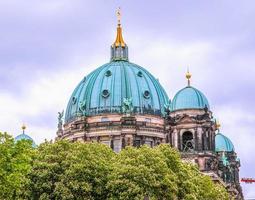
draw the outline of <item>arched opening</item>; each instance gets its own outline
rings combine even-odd
[[[193,134],[189,131],[185,132],[182,134],[182,150],[188,152],[186,151],[190,151],[194,150],[194,145]]]

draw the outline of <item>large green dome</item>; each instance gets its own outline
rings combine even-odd
[[[67,122],[80,115],[84,115],[88,116],[97,115],[105,113],[123,113],[123,102],[126,100],[132,102],[133,111],[134,113],[145,114],[162,115],[164,111],[164,105],[169,103],[169,98],[157,79],[156,79],[146,70],[140,66],[129,62],[125,60],[116,59],[98,68],[92,72],[79,83],[70,98],[68,105],[66,109],[65,120]]]

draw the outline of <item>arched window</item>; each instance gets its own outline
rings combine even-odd
[[[194,150],[194,145],[193,134],[189,131],[185,132],[182,134],[182,150],[185,151],[190,151]]]

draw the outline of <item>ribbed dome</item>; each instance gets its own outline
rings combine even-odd
[[[202,109],[206,107],[209,109],[209,104],[207,99],[203,93],[194,87],[188,86],[182,89],[175,95],[171,104],[171,111],[179,110],[184,109]]]
[[[217,133],[215,137],[215,151],[218,152],[224,151],[229,152],[235,151],[234,150],[234,146],[230,139],[224,135],[220,133]]]
[[[15,137],[15,139],[14,139],[16,142],[22,140],[28,140],[32,141],[32,146],[35,147],[36,147],[36,145],[34,141],[31,137],[24,133],[21,134]]]
[[[81,81],[74,91],[70,99],[66,110],[65,119],[66,122],[71,120],[78,116],[83,115],[90,116],[105,113],[122,113],[123,111],[122,107],[125,100],[132,102],[133,112],[143,114],[147,113],[157,115],[162,115],[164,111],[164,105],[169,103],[169,99],[166,93],[158,81],[145,69],[137,65],[127,61],[115,60],[96,69]]]

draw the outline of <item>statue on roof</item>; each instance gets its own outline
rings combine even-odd
[[[62,130],[63,123],[64,109],[62,112],[58,112],[58,129],[61,130]]]
[[[133,109],[132,98],[123,98],[122,112],[126,114],[129,114],[133,112]]]
[[[79,113],[83,115],[87,114],[86,113],[86,100],[82,100],[84,101],[80,101],[79,104]]]

